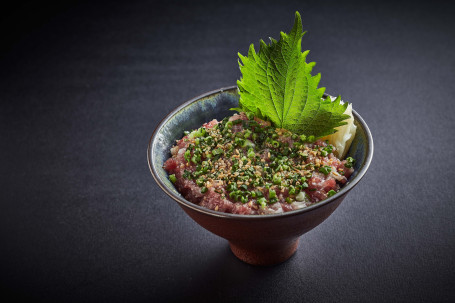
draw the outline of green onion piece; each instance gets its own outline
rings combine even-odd
[[[185,179],[191,179],[191,172],[187,170],[185,170],[183,176]]]
[[[208,190],[208,188],[204,186],[204,187],[201,188],[201,193],[206,193]]]
[[[332,190],[330,190],[327,194],[328,197],[330,197],[336,194],[336,191]]]
[[[211,145],[213,142],[213,138],[209,136],[204,139],[206,140],[204,140],[207,145]]]
[[[245,141],[242,146],[243,147],[249,147],[254,148],[255,146],[255,144],[251,141],[249,139],[245,139]]]
[[[257,200],[256,201],[257,204],[261,206],[262,209],[263,207],[263,210],[266,206],[266,202],[267,200],[263,197],[262,197]]]
[[[329,154],[332,153],[333,150],[333,146],[332,145],[328,145],[328,146],[323,149]]]
[[[176,176],[174,175],[176,174],[172,174],[170,175],[169,176],[169,180],[173,183],[175,184],[177,180]]]
[[[271,198],[275,198],[276,196],[276,191],[270,188],[269,189],[269,200]]]
[[[231,192],[232,191],[236,190],[237,188],[236,183],[233,182],[233,183],[228,184],[227,189],[227,190]]]
[[[292,204],[293,203],[291,199],[288,197],[284,200],[289,204]]]
[[[323,173],[324,175],[328,175],[331,171],[332,170],[331,166],[329,166],[325,165],[325,166],[319,168],[319,172]]]
[[[212,150],[212,154],[215,156],[223,153],[223,149],[219,148]]]
[[[349,157],[346,159],[346,163],[343,165],[348,168],[352,168],[353,164],[355,163],[355,159],[351,157]]]
[[[191,158],[191,162],[194,162],[192,163],[197,164],[201,159],[200,155],[196,155],[196,154]]]
[[[315,136],[311,135],[312,136],[308,136],[307,140],[309,140],[307,141],[311,143],[315,141]]]
[[[241,139],[237,137],[234,139],[234,143],[238,146],[239,146],[243,147],[245,143],[245,140],[243,139]]]
[[[296,190],[294,186],[290,186],[289,189],[289,193],[290,195],[294,195],[296,192]]]
[[[190,162],[191,157],[191,153],[190,150],[187,149],[184,154],[184,157],[187,162]]]
[[[277,174],[276,173],[273,177],[273,183],[276,185],[281,185],[281,177]]]
[[[248,150],[247,157],[251,159],[255,157],[255,154],[253,149],[251,148]]]
[[[307,139],[307,138],[303,133],[301,136],[300,134],[300,138],[299,136],[301,142],[305,142]]]

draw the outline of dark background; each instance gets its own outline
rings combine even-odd
[[[0,61],[0,191],[0,278],[1,294],[38,301],[180,301],[190,298],[202,301],[283,301],[451,301],[455,299],[455,250],[454,131],[455,29],[454,8],[445,2],[406,2],[278,1],[168,2],[65,2],[57,4],[45,2],[22,2],[1,12],[2,47]],[[306,34],[302,48],[311,50],[308,59],[318,63],[314,71],[322,73],[322,83],[330,94],[339,94],[353,105],[370,126],[375,142],[375,152],[369,172],[328,220],[301,238],[299,250],[289,261],[274,267],[258,268],[240,262],[230,252],[227,242],[198,226],[155,183],[147,167],[146,150],[149,138],[160,120],[176,106],[193,97],[207,91],[235,84],[240,75],[237,63],[237,51],[246,54],[250,43],[290,30],[296,10],[301,11]]]

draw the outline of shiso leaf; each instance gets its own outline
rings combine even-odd
[[[279,42],[271,37],[268,45],[260,39],[260,50],[256,52],[253,44],[250,45],[248,56],[244,56],[239,53],[239,65],[242,75],[241,79],[237,81],[240,95],[239,106],[243,111],[251,112],[257,116],[271,121],[274,126],[287,129],[298,134],[312,135],[318,138],[332,134],[336,132],[335,128],[346,124],[344,120],[349,119],[348,115],[344,114],[348,104],[340,102],[340,96],[333,103],[330,98],[323,98],[325,88],[317,88],[321,77],[320,73],[314,76],[310,75],[315,62],[306,63],[306,58],[309,51],[301,52],[301,46],[302,38],[305,33],[302,29],[302,22],[300,14],[296,11],[294,24],[289,34],[281,32]]]

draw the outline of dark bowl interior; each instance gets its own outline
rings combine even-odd
[[[306,212],[325,204],[329,203],[349,190],[360,180],[367,170],[372,158],[373,152],[373,143],[371,134],[367,126],[361,117],[354,110],[353,113],[357,129],[355,137],[347,154],[357,160],[354,165],[355,171],[349,180],[337,194],[325,200],[303,209],[285,213],[265,216],[225,214],[207,209],[194,204],[184,199],[169,180],[168,175],[163,168],[163,164],[170,156],[170,149],[175,143],[175,141],[183,137],[183,132],[187,130],[192,130],[198,128],[204,123],[216,119],[220,120],[235,113],[229,109],[238,106],[239,97],[237,87],[233,86],[212,91],[192,99],[178,107],[162,120],[151,137],[148,149],[148,159],[151,172],[160,187],[172,198],[181,204],[201,212],[217,216],[249,218],[252,219],[263,219],[273,216],[288,216],[300,212]]]

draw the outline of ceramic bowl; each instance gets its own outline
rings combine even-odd
[[[238,106],[239,97],[237,87],[233,86],[212,91],[190,100],[176,108],[161,121],[155,130],[150,140],[147,153],[149,166],[154,179],[163,191],[179,204],[182,209],[195,221],[204,228],[215,234],[228,240],[232,251],[238,258],[250,264],[259,265],[270,265],[280,263],[291,257],[295,252],[298,246],[299,237],[324,221],[340,204],[352,188],[357,185],[368,169],[373,155],[373,140],[367,125],[357,112],[353,111],[357,132],[347,155],[356,158],[355,171],[348,181],[337,194],[325,200],[302,209],[285,213],[269,215],[241,215],[224,213],[204,208],[186,200],[175,188],[168,178],[168,174],[163,168],[163,163],[171,156],[170,149],[177,139],[181,138],[185,129],[190,131],[215,118],[219,120],[235,113],[228,109]]]

